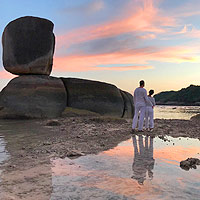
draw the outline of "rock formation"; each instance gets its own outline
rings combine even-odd
[[[22,17],[10,22],[5,28],[3,34],[2,38],[3,50],[3,64],[6,70],[11,73],[18,75],[27,74],[41,74],[50,75],[52,69],[54,48],[55,46],[55,38],[53,32],[53,26],[54,26],[52,22],[48,20],[36,17],[26,16],[28,17]]]
[[[197,158],[189,158],[185,160],[180,162],[180,167],[185,170],[188,171],[188,170],[193,168],[196,169],[198,164],[199,166],[200,164],[200,160]]]
[[[119,90],[117,87],[111,84],[95,81],[72,78],[57,78],[49,76],[52,69],[54,48],[55,46],[55,38],[53,32],[53,23],[48,20],[36,17],[26,16],[17,19],[11,22],[5,27],[2,38],[3,50],[3,63],[6,70],[11,73],[19,75],[19,77],[12,79],[4,89],[0,92],[0,118],[52,118],[60,116],[66,106],[90,111],[105,115],[117,117],[124,117],[128,118],[132,117],[134,112],[132,95],[124,91]]]
[[[23,75],[18,77],[11,80],[8,84],[2,91],[0,94],[0,105],[6,109],[1,112],[7,111],[3,114],[8,118],[39,118],[58,117],[66,107],[66,93],[65,88],[62,82],[59,78],[52,77],[44,75]]]
[[[124,102],[121,94],[118,88],[114,85],[102,82],[73,78],[61,78],[64,84],[67,91],[67,106],[76,108],[81,109],[90,110],[88,111],[96,112],[102,115],[107,115],[121,117],[123,116],[124,104]]]
[[[9,23],[4,30],[2,38],[3,50],[3,62],[4,66],[7,71],[20,76],[11,80],[5,88],[0,92],[0,118],[36,118],[59,117],[66,106],[66,98],[67,100],[66,91],[63,83],[60,79],[48,76],[50,75],[52,69],[54,48],[55,46],[55,38],[53,32],[53,23],[48,20],[36,17],[27,16],[15,20]]]

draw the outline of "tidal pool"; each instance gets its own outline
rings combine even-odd
[[[89,155],[80,157],[72,160],[68,158],[62,159],[56,159],[52,160],[52,181],[53,191],[51,196],[51,200],[63,199],[82,200],[111,200],[154,199],[162,199],[166,200],[177,199],[198,200],[200,197],[200,166],[195,169],[191,169],[187,172],[179,167],[179,162],[190,157],[200,158],[200,142],[198,139],[182,138],[176,138],[168,137],[166,142],[157,137],[153,138],[149,136],[134,136],[130,139],[121,143],[116,147],[107,151],[102,152],[97,155]]]

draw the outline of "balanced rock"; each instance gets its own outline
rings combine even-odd
[[[10,22],[5,28],[3,34],[2,38],[3,50],[3,64],[6,70],[11,73],[18,75],[31,74],[35,74],[48,75],[51,73],[53,61],[53,56],[55,44],[55,37],[53,33],[53,26],[54,26],[52,22],[46,19],[36,17],[26,16],[27,17],[22,17]]]
[[[124,101],[119,89],[115,86],[114,85],[102,82],[82,79],[72,78],[60,78],[62,79],[66,89],[67,93],[68,100],[67,101],[67,106],[75,108],[87,110],[98,113],[102,115],[107,115],[111,116],[122,117],[123,116],[124,108]]]
[[[0,108],[1,106],[0,114],[0,118],[51,118],[60,116],[62,112],[66,107],[67,97],[65,88],[63,82],[58,78],[53,77],[45,75],[24,75],[18,77],[11,80],[5,88],[1,91],[0,96]]]

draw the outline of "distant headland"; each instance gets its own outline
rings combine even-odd
[[[190,86],[186,88],[182,88],[181,90],[177,91],[166,91],[159,93],[154,96],[157,104],[160,105],[182,105],[187,106],[185,105],[192,106],[200,106],[200,86],[196,85],[190,85]]]

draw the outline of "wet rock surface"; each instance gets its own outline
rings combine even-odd
[[[66,106],[66,101],[67,97],[65,89],[63,84],[61,80],[57,78],[52,77],[43,75],[25,75],[12,79],[8,84],[2,91],[0,94],[0,105],[4,108],[0,110],[0,118],[46,118],[57,117],[61,115]]]
[[[200,160],[197,158],[189,158],[185,160],[180,162],[180,167],[185,170],[188,171],[188,170],[194,168],[192,169],[196,169],[198,164],[199,166],[200,164]]]
[[[53,56],[55,44],[55,37],[53,33],[53,26],[54,26],[52,22],[46,19],[35,17],[29,16],[25,16],[27,17],[22,17],[10,22],[5,28],[3,34],[2,38],[3,50],[3,62],[4,66],[7,71],[17,75],[30,74],[41,74],[48,75],[51,73],[53,61]]]

